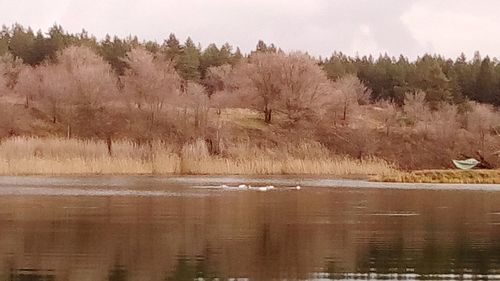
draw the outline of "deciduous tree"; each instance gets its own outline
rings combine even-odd
[[[122,78],[125,94],[129,101],[134,104],[137,109],[142,110],[146,110],[149,116],[151,125],[154,125],[158,114],[160,114],[166,102],[173,104],[179,99],[180,92],[181,80],[172,63],[167,63],[156,58],[149,52],[142,48],[135,48],[126,54],[125,61],[129,67]]]

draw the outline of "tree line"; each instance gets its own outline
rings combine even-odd
[[[8,134],[55,135],[88,138],[131,138],[139,141],[166,140],[180,143],[200,139],[206,140],[211,153],[224,155],[225,142],[235,142],[247,139],[257,145],[278,146],[303,140],[317,141],[337,154],[346,154],[360,158],[375,155],[407,167],[435,167],[449,164],[449,159],[464,155],[486,157],[491,164],[500,162],[494,155],[500,148],[500,115],[497,106],[500,72],[496,59],[480,59],[479,53],[470,62],[463,56],[455,61],[428,55],[411,62],[403,57],[396,59],[381,55],[379,59],[351,57],[338,53],[327,59],[319,59],[303,52],[285,52],[273,45],[260,41],[254,51],[246,55],[226,44],[220,47],[212,44],[203,49],[189,38],[182,44],[173,34],[161,44],[139,41],[135,36],[124,39],[108,37],[99,41],[85,32],[74,34],[67,33],[59,26],[52,27],[47,34],[34,33],[29,29],[16,24],[11,28],[4,27],[0,40],[0,136]]]
[[[428,101],[434,103],[444,101],[458,104],[468,100],[500,106],[500,62],[495,58],[483,57],[477,52],[470,60],[463,54],[454,60],[443,56],[426,54],[412,61],[402,55],[397,58],[382,54],[377,58],[370,56],[352,57],[336,51],[329,58],[321,58],[317,61],[326,72],[329,79],[336,80],[348,74],[354,74],[372,90],[371,100],[383,99],[393,101],[399,104],[403,103],[405,93],[420,90],[426,92]],[[174,67],[183,80],[202,82],[206,76],[208,68],[227,64],[234,65],[243,58],[249,56],[227,43],[221,46],[210,44],[205,49],[188,37],[182,44],[173,33],[162,44],[152,41],[140,41],[135,35],[124,38],[107,36],[100,41],[86,31],[74,34],[67,32],[59,25],[54,25],[45,33],[17,24],[10,27],[4,26],[0,32],[0,56],[8,52],[28,65],[35,66],[47,60],[54,61],[59,51],[71,45],[88,46],[107,61],[118,75],[123,75],[128,67],[124,60],[126,53],[137,47],[141,46],[153,54],[160,54],[174,63]],[[255,52],[278,52],[281,50],[272,44],[268,45],[261,40],[257,45]]]

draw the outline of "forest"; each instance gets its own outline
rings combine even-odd
[[[134,157],[150,159],[153,146],[178,159],[180,168],[172,168],[171,172],[203,173],[204,169],[190,169],[203,157],[216,159],[228,167],[227,161],[239,159],[234,166],[242,167],[245,159],[258,160],[260,164],[250,164],[252,172],[263,173],[304,172],[306,166],[316,167],[316,173],[332,173],[331,159],[350,159],[358,163],[379,161],[384,168],[411,169],[450,168],[452,159],[475,157],[490,167],[499,167],[500,160],[500,61],[477,53],[470,59],[463,55],[454,59],[432,54],[425,54],[412,61],[403,55],[396,58],[383,54],[377,56],[348,56],[332,48],[332,56],[325,58],[311,56],[305,52],[285,52],[276,45],[258,41],[255,49],[247,54],[229,44],[202,46],[189,37],[181,42],[173,33],[163,42],[143,41],[133,36],[122,38],[107,36],[100,41],[85,31],[71,34],[56,24],[46,32],[38,31],[17,24],[9,27],[3,25],[0,36],[0,158],[7,159],[3,165],[14,158],[15,147],[30,147],[26,157],[45,157],[50,149],[41,144],[35,145],[39,138],[49,138],[55,143],[62,138],[94,143],[107,149],[102,154],[111,157],[120,154],[120,145],[138,148],[150,147],[149,154]],[[191,168],[184,168],[183,155],[191,155]],[[291,158],[297,161],[298,168],[285,167]],[[322,168],[310,164],[316,159],[322,159]],[[265,161],[279,158],[280,166]],[[254,168],[267,162],[268,168]],[[341,173],[360,173],[355,170]]]

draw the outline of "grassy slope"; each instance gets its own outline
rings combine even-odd
[[[312,174],[349,175],[357,173],[361,175],[385,174],[377,176],[376,180],[391,182],[463,183],[500,183],[500,170],[473,170],[469,171],[449,170],[427,170],[408,172],[395,172],[384,162],[379,165],[376,161],[361,163],[349,159],[348,161],[339,157],[321,160],[288,158],[287,160],[276,160],[254,159],[245,162],[240,159],[216,158],[182,160],[178,155],[161,151],[162,157],[158,157],[155,163],[146,163],[132,159],[128,155],[119,159],[108,158],[103,151],[101,158],[85,157],[62,160],[61,156],[44,159],[38,155],[23,158],[13,162],[11,157],[8,166],[5,158],[0,160],[0,174],[17,174],[94,173],[124,174],[137,173],[141,174],[157,173],[161,174],[172,173],[209,174],[222,174],[226,173],[239,174]],[[35,109],[26,109],[23,104],[23,100],[9,97],[0,97],[0,102],[10,104],[9,108],[11,112],[5,114],[7,118],[16,123],[22,132],[40,136],[52,136],[58,129]],[[271,135],[275,129],[273,125],[266,125],[263,121],[260,113],[249,109],[227,109],[222,111],[220,118],[224,125],[236,131],[254,132],[258,135]],[[8,131],[8,122],[4,122],[4,126],[0,126],[0,131]],[[275,120],[279,119],[280,115],[274,115]],[[216,116],[211,116],[211,120],[215,120]]]

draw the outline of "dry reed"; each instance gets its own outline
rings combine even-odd
[[[393,166],[382,160],[371,158],[360,161],[345,157],[331,155],[327,149],[316,143],[306,143],[299,145],[286,145],[276,148],[258,148],[247,143],[232,145],[225,149],[226,153],[221,156],[210,155],[205,142],[201,140],[186,144],[182,148],[178,149],[174,146],[157,141],[147,145],[137,145],[131,141],[123,140],[113,142],[111,156],[108,151],[105,141],[53,138],[33,138],[17,137],[4,140],[0,144],[0,175],[47,175],[82,174],[150,174],[166,175],[171,174],[205,174],[258,175],[289,174],[334,175],[340,176],[351,175],[389,175],[395,173]]]
[[[423,171],[403,172],[383,175],[379,175],[375,180],[379,181],[390,182],[420,183],[450,183],[473,184],[500,184],[500,170],[421,170]]]

